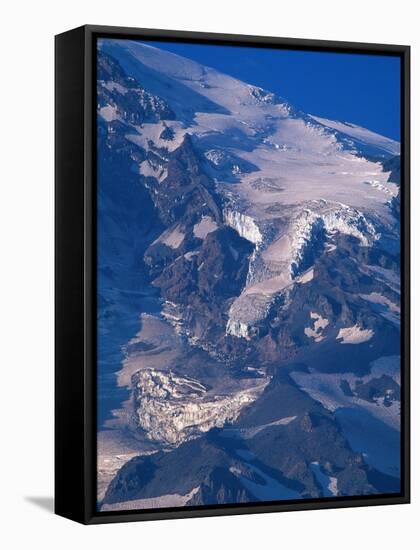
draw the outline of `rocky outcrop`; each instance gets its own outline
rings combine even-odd
[[[212,436],[206,435],[202,438],[187,442],[169,452],[160,452],[148,457],[136,457],[124,465],[110,484],[106,493],[102,504],[111,504],[117,502],[139,499],[150,498],[164,494],[177,494],[184,495],[194,490],[195,496],[189,504],[201,502],[207,504],[214,503],[213,498],[217,498],[219,503],[224,503],[225,498],[234,503],[233,499],[241,495],[243,499],[252,500],[252,496],[233,477],[229,472],[229,466],[235,462],[223,448],[213,440]]]
[[[188,225],[198,223],[202,216],[210,216],[217,222],[221,222],[221,210],[213,193],[214,183],[204,172],[200,164],[200,158],[193,145],[192,139],[189,134],[185,134],[182,144],[169,155],[166,167],[167,175],[161,182],[155,181],[150,182],[152,197],[159,211],[161,220],[166,226],[170,226],[176,221]]]
[[[384,171],[390,171],[388,181],[396,183],[398,186],[398,194],[391,199],[391,208],[398,220],[400,216],[401,204],[401,159],[399,155],[398,155],[384,161],[383,164]]]
[[[136,79],[127,75],[118,62],[108,54],[98,51],[98,88],[97,93],[99,114],[106,120],[120,120],[128,124],[139,125],[148,122],[155,122],[164,119],[169,120],[175,118],[175,114],[163,99],[146,91]]]
[[[396,383],[394,379],[387,375],[383,375],[377,378],[372,378],[364,382],[360,381],[356,382],[356,385],[351,394],[367,401],[379,404],[382,403],[386,407],[390,407],[394,401],[400,401],[400,386]]]
[[[251,492],[244,487],[235,475],[228,470],[218,467],[216,467],[200,485],[199,489],[187,503],[190,506],[199,506],[213,504],[231,504],[251,502],[258,500]]]
[[[200,341],[206,340],[209,345],[216,346],[218,341],[224,337],[224,329],[227,317],[227,313],[232,297],[238,296],[245,284],[253,247],[248,241],[242,238],[231,228],[223,226],[206,235],[204,240],[195,239],[200,246],[193,254],[187,252],[179,256],[162,270],[153,283],[160,288],[165,300],[179,304],[183,316],[184,326],[190,335]]]
[[[396,155],[382,162],[383,168],[385,172],[390,172],[389,176],[388,181],[396,183],[400,186],[401,180],[401,159],[400,155]]]

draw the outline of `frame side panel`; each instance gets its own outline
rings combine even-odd
[[[411,498],[411,342],[411,253],[411,243],[410,239],[411,229],[410,195],[411,191],[411,121],[410,117],[411,107],[411,63],[410,59],[411,51],[409,46],[405,49],[402,59],[402,72],[401,76],[403,86],[402,109],[402,137],[404,145],[403,154],[401,187],[402,197],[402,213],[401,224],[402,246],[402,271],[401,276],[403,283],[402,308],[402,317],[404,324],[404,331],[402,335],[402,348],[404,360],[402,364],[404,412],[404,418],[401,443],[404,447],[404,478],[402,482],[402,487],[407,503]]]
[[[79,521],[84,521],[84,478],[84,298],[84,28],[79,28],[55,37],[55,513]]]

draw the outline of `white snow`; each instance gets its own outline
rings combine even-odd
[[[216,222],[209,216],[203,216],[200,222],[194,225],[193,231],[195,236],[198,238],[203,239],[210,233],[216,230],[218,226]]]
[[[314,276],[314,269],[312,268],[303,273],[302,275],[296,278],[296,281],[301,284],[305,284],[313,280]]]
[[[240,236],[248,240],[253,243],[258,245],[262,240],[262,236],[259,228],[255,222],[255,220],[249,216],[229,209],[224,210],[224,219],[225,223],[237,231]]]
[[[291,206],[322,197],[327,201],[337,201],[357,209],[374,209],[382,217],[389,220],[386,203],[391,195],[397,194],[397,186],[387,182],[389,174],[382,171],[381,165],[356,156],[351,149],[346,150],[329,128],[334,124],[324,119],[311,118],[296,111],[284,100],[253,86],[190,60],[145,44],[129,41],[108,40],[100,42],[100,47],[112,54],[130,74],[139,78],[146,89],[167,101],[177,114],[177,125],[198,138],[198,147],[202,142],[204,151],[223,150],[256,166],[259,178],[281,181],[278,193],[253,188],[256,172],[242,175],[239,183],[232,191],[232,186],[221,181],[221,192],[231,192],[246,204],[246,211],[240,211],[256,220],[274,218],[266,209],[274,204],[282,204],[286,213]],[[367,143],[387,148],[390,154],[398,154],[398,143],[361,128],[345,124],[338,130],[347,136],[355,133]],[[377,182],[378,189],[364,183],[369,180]],[[272,143],[281,144],[278,149]],[[143,139],[138,136],[129,139]]]
[[[136,510],[172,507],[180,507],[185,506],[190,499],[199,491],[199,485],[184,495],[176,494],[176,493],[140,499],[137,499],[102,505],[101,510],[102,512],[109,511]]]
[[[324,319],[320,314],[311,311],[310,314],[311,319],[314,319],[314,327],[306,327],[304,330],[305,335],[312,338],[317,342],[321,341],[326,337],[322,335],[323,329],[327,327],[329,323],[328,319]]]
[[[336,339],[338,340],[342,339],[341,344],[358,344],[366,342],[370,340],[374,336],[374,331],[370,329],[364,329],[357,324],[353,326],[340,329]]]
[[[292,241],[290,236],[286,233],[279,238],[273,241],[262,253],[262,257],[266,263],[275,262],[279,263],[284,262],[289,262],[292,255]]]
[[[180,146],[185,136],[186,130],[180,121],[165,121],[165,125],[171,128],[174,134],[172,140],[165,140],[160,138],[160,136],[165,127],[162,122],[154,123],[145,123],[140,127],[135,125],[136,133],[127,135],[126,138],[147,150],[149,149],[149,142],[152,142],[155,146],[171,152]]]
[[[108,122],[110,122],[118,119],[119,118],[116,107],[112,105],[106,105],[99,110],[99,114]]]
[[[312,245],[314,229],[324,227],[328,238],[338,232],[356,237],[362,246],[370,246],[396,223],[388,203],[398,192],[397,184],[388,182],[389,173],[383,171],[382,165],[355,154],[355,148],[392,155],[399,154],[399,143],[357,126],[305,115],[270,93],[187,59],[139,42],[107,39],[98,43],[116,58],[127,72],[136,77],[147,90],[165,100],[176,114],[177,120],[142,125],[128,138],[148,151],[150,141],[162,156],[178,147],[187,133],[192,134],[194,145],[219,169],[227,158],[229,170],[217,173],[217,190],[226,206],[224,222],[255,246],[245,287],[230,309],[226,333],[250,339],[254,327],[268,312],[273,299],[279,293],[286,294],[295,281],[304,284],[314,279],[314,269],[302,263],[303,273],[292,274],[292,264],[301,262],[306,247]],[[154,343],[158,352],[141,352],[126,359],[119,383],[131,387],[132,374],[154,368],[159,374],[141,376],[140,400],[137,412],[141,422],[164,440],[176,443],[195,432],[203,432],[228,420],[236,418],[242,407],[251,402],[263,391],[263,385],[238,389],[230,395],[208,391],[199,381],[159,372],[179,363],[183,356],[171,325],[180,326],[182,318],[173,304],[164,311],[169,323],[146,314],[142,318],[142,341]],[[340,385],[344,378],[352,387],[357,377],[353,374],[325,374],[311,371],[290,374],[302,389],[333,412],[347,408],[365,412],[398,430],[399,424],[399,403],[386,407],[382,400],[372,403],[344,394]],[[277,499],[283,487],[251,466],[251,473],[261,475],[265,483],[259,484],[244,472],[235,472],[247,480],[249,489],[266,500],[272,491]],[[374,332],[357,325],[341,328],[336,338],[344,345],[370,341]],[[361,379],[366,380],[383,372],[391,372],[395,380],[399,379],[399,358],[381,358],[373,363],[370,375]],[[164,232],[157,241],[176,249],[182,244],[185,235],[182,227],[175,226]],[[318,312],[310,312],[313,325],[305,329],[306,335],[319,342],[328,323]],[[161,504],[154,499],[131,502],[136,507],[183,505],[186,495],[165,495]],[[360,266],[396,290],[399,284],[398,277],[392,271],[372,266]],[[388,313],[397,316],[396,303],[372,293],[361,298],[388,308]],[[139,173],[162,180],[166,173],[148,162],[139,163]],[[203,219],[193,229],[197,237],[203,238],[213,229],[212,220]],[[108,104],[99,111],[106,121],[117,120],[116,108]],[[174,139],[168,142],[159,137],[166,124],[174,131]],[[329,475],[328,490],[337,495],[337,479]],[[184,390],[195,396],[192,404],[185,396]],[[326,242],[325,250],[332,251],[336,245]],[[241,170],[244,165],[256,167],[250,171]],[[221,150],[225,152],[224,159],[217,155]],[[280,425],[292,420],[279,419]],[[184,257],[191,261],[193,252]]]
[[[148,160],[144,160],[139,166],[139,173],[147,177],[154,177],[160,181],[162,181],[167,175],[167,171],[159,166],[153,166]]]
[[[329,253],[335,251],[337,248],[337,246],[331,243],[327,243],[326,248],[326,252]]]
[[[373,241],[378,239],[379,237],[375,228],[372,223],[367,220],[363,213],[355,209],[342,204],[340,208],[331,210],[322,217],[326,230],[330,232],[339,232],[343,234],[353,236],[360,240],[362,245],[367,246],[371,245]]]
[[[295,420],[298,416],[292,416],[290,417],[284,417],[269,423],[259,425],[245,428],[225,428],[223,432],[223,436],[228,438],[233,436],[242,439],[252,439],[256,435],[267,428],[274,426],[285,426],[289,424]]]
[[[226,333],[237,337],[241,337],[249,340],[249,328],[248,324],[229,318],[226,328]]]
[[[332,476],[330,476],[329,479],[328,489],[332,494],[333,496],[337,496],[338,494],[338,480],[336,477]]]
[[[127,88],[116,82],[110,82],[112,81],[104,82],[102,81],[101,83],[103,87],[109,90],[109,91],[113,91],[115,90],[120,93],[124,95],[128,92]]]
[[[244,323],[249,325],[263,318],[268,311],[273,296],[283,291],[295,281],[301,283],[300,274],[301,266],[308,248],[317,246],[317,240],[322,233],[325,239],[337,232],[357,238],[362,246],[370,246],[379,238],[379,234],[373,225],[361,212],[340,203],[328,203],[322,199],[309,204],[311,208],[303,208],[285,224],[281,222],[279,227],[280,237],[274,232],[274,237],[270,237],[270,228],[264,231],[258,228],[258,234],[254,230],[255,222],[252,218],[246,219],[247,223],[243,222],[244,215],[236,215],[234,226],[239,228],[238,232],[257,245],[250,264],[246,287],[231,307],[230,319]],[[251,294],[261,294],[260,306],[264,300],[265,306],[256,308],[245,297]],[[312,272],[308,271],[308,277],[304,281],[309,282]],[[260,317],[256,316],[256,312],[260,312]],[[251,318],[248,316],[252,309]]]
[[[315,116],[311,116],[319,123],[329,128],[339,131],[339,132],[355,139],[362,144],[373,145],[386,152],[395,155],[400,155],[400,144],[393,140],[361,127],[348,122],[344,122],[334,121]]]
[[[199,251],[195,250],[197,251],[190,251],[184,254],[184,258],[188,261],[191,261],[193,257],[199,254]]]
[[[386,356],[372,362],[369,374],[360,377],[350,372],[328,374],[319,372],[313,369],[309,369],[309,373],[303,372],[292,372],[290,375],[300,388],[314,399],[322,404],[327,409],[333,412],[341,408],[361,408],[377,419],[396,430],[400,428],[400,404],[396,401],[386,408],[381,400],[371,402],[344,393],[341,385],[343,381],[347,382],[352,390],[356,389],[357,382],[365,383],[375,378],[380,378],[383,374],[391,377],[400,385],[400,356]]]
[[[324,470],[321,466],[318,461],[314,461],[310,463],[310,468],[314,474],[323,491],[323,496],[337,496],[338,494],[337,478],[332,476],[327,475]]]
[[[182,243],[186,234],[182,230],[178,224],[176,226],[165,231],[161,234],[159,238],[155,240],[152,244],[161,243],[166,245],[176,250]]]

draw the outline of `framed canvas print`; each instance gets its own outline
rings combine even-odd
[[[56,36],[56,513],[80,522],[90,523],[403,503],[409,502],[409,47],[121,28],[86,26]]]

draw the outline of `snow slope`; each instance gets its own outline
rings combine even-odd
[[[364,146],[376,147],[379,150],[383,149],[383,154],[400,155],[400,147],[399,143],[389,138],[380,135],[364,128],[348,122],[343,122],[335,121],[315,116],[313,116],[314,120],[326,127],[332,129],[348,136],[353,139],[355,143]]]

